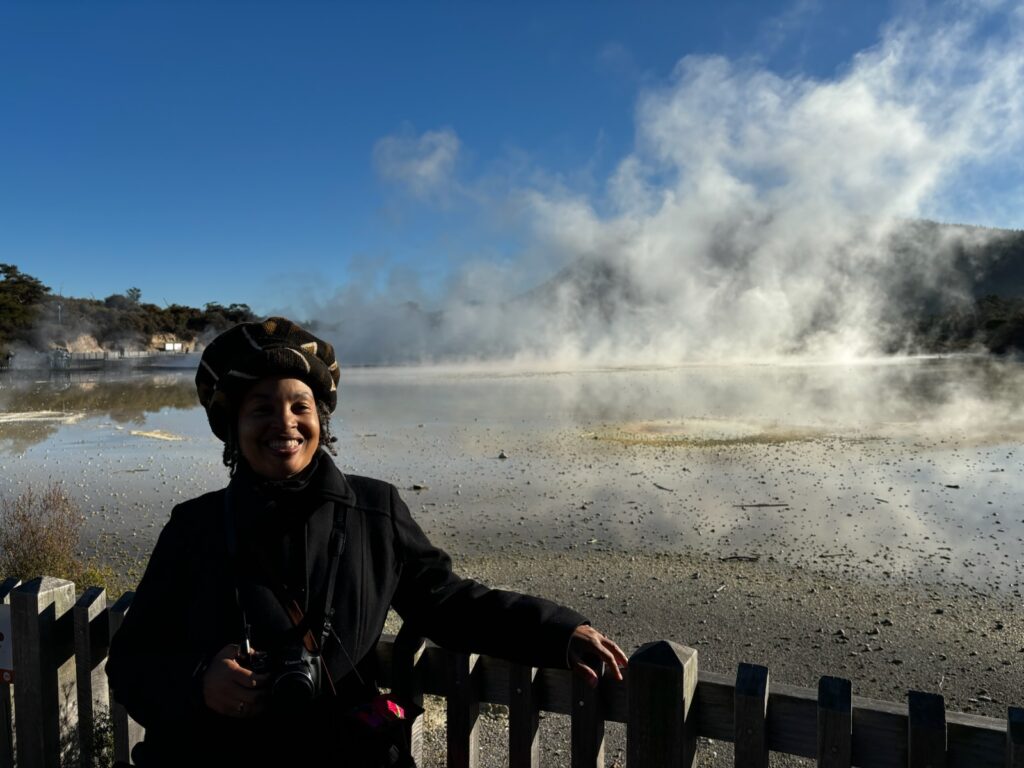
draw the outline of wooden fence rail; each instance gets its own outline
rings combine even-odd
[[[792,754],[816,760],[818,766],[841,767],[1024,768],[1024,709],[1010,707],[1006,721],[946,711],[941,695],[911,691],[904,703],[877,701],[853,696],[849,679],[822,677],[816,690],[770,683],[767,667],[741,663],[735,676],[698,671],[698,651],[666,640],[649,643],[634,651],[623,683],[606,678],[592,690],[564,670],[532,669],[489,657],[454,653],[402,633],[381,638],[377,651],[382,683],[406,699],[421,702],[424,694],[446,697],[447,767],[476,768],[480,708],[485,702],[509,706],[509,765],[513,768],[535,768],[541,764],[541,712],[569,715],[571,722],[569,753],[572,768],[604,766],[604,723],[625,723],[628,766],[678,768],[698,763],[697,737],[733,742],[736,767],[767,767],[770,753]],[[27,768],[61,765],[62,756],[77,755],[81,766],[91,766],[99,746],[91,741],[99,713],[107,708],[112,719],[115,757],[128,762],[131,746],[142,737],[142,730],[108,694],[103,667],[109,642],[130,607],[133,593],[127,593],[109,608],[103,590],[89,587],[76,601],[73,583],[45,576],[22,584],[13,578],[0,583],[0,603],[10,605],[14,654],[13,683],[0,682],[0,766]],[[421,757],[422,717],[411,723],[414,756]]]

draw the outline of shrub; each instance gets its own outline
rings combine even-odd
[[[66,493],[60,483],[53,483],[40,492],[30,488],[14,499],[0,499],[0,572],[4,577],[15,576],[22,579],[30,579],[43,574],[72,580],[82,571],[76,553],[84,520],[76,505]]]
[[[74,581],[78,593],[90,586],[102,587],[115,596],[133,588],[139,577],[140,563],[122,563],[118,569],[101,559],[81,557],[79,552],[80,536],[84,520],[76,504],[66,493],[61,483],[52,483],[41,492],[29,489],[13,500],[0,498],[0,579],[13,576],[25,580],[45,575]]]

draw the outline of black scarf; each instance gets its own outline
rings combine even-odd
[[[294,600],[306,615],[323,607],[310,598],[321,589],[323,585],[309,583],[310,560],[308,526],[311,515],[328,503],[349,500],[350,492],[346,481],[329,456],[318,451],[309,465],[295,476],[282,480],[269,480],[255,473],[243,460],[230,483],[231,503],[237,542],[236,570],[240,597],[252,630],[252,643],[257,649],[275,652],[285,643],[294,641],[301,633],[294,628],[283,607],[282,600]]]

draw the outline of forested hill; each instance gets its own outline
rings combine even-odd
[[[163,341],[180,341],[189,346],[238,323],[257,319],[246,304],[223,305],[208,302],[203,309],[173,304],[163,307],[142,301],[140,289],[130,288],[122,294],[114,294],[102,300],[57,296],[37,278],[22,272],[14,265],[0,263],[0,354],[23,349],[42,351],[58,347],[86,351],[105,349],[143,350],[154,347],[162,348]]]

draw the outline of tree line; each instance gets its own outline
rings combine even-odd
[[[142,301],[142,291],[135,286],[100,300],[57,296],[40,280],[19,270],[16,265],[0,263],[0,355],[4,355],[18,346],[42,351],[65,344],[81,334],[91,335],[102,348],[147,348],[154,335],[172,335],[182,342],[191,343],[206,335],[214,335],[238,323],[257,320],[249,305],[236,303],[225,306],[215,302],[207,303],[202,309],[176,304],[163,307]]]

